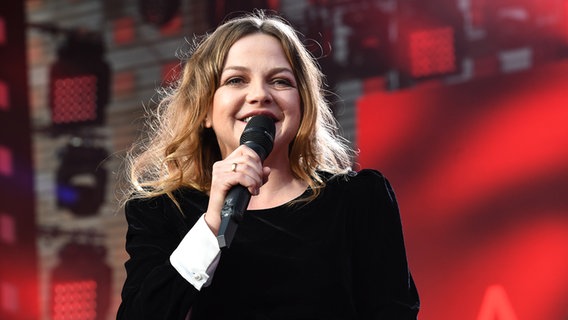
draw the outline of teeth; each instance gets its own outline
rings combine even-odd
[[[252,116],[248,117],[242,120],[246,123],[248,123],[252,118]]]

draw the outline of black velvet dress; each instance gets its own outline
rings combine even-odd
[[[378,171],[364,170],[358,173],[328,177],[327,186],[317,199],[307,204],[285,205],[269,209],[248,211],[239,226],[231,247],[222,250],[220,260],[210,285],[198,291],[179,274],[169,262],[169,256],[206,209],[208,196],[195,190],[183,189],[176,193],[184,212],[185,218],[170,200],[164,196],[148,200],[132,200],[125,205],[128,224],[126,248],[131,257],[126,263],[127,277],[122,293],[122,302],[117,315],[117,319],[185,319],[191,307],[191,320],[238,319],[326,319],[385,319],[389,320],[416,319],[419,307],[418,294],[408,268],[398,207],[389,182]]]

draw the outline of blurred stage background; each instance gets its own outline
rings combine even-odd
[[[121,158],[142,129],[140,118],[145,108],[155,108],[156,89],[168,83],[179,72],[180,61],[175,54],[186,50],[194,35],[209,31],[231,12],[261,7],[277,10],[313,41],[308,43],[327,75],[335,112],[346,136],[360,152],[355,167],[373,167],[383,172],[395,187],[401,209],[409,263],[422,298],[420,320],[568,320],[568,0],[275,0],[271,1],[147,0],[42,0],[0,2],[0,292],[0,319],[114,319],[119,302],[126,258],[124,250],[125,222],[117,201],[120,188]]]

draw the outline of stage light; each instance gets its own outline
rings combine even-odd
[[[0,45],[4,45],[6,42],[6,29],[5,22],[4,18],[0,16]]]
[[[531,5],[523,0],[522,1],[500,0],[492,3],[487,7],[488,15],[487,27],[489,30],[489,37],[496,47],[502,50],[507,50],[530,46],[535,41],[538,36],[536,33],[537,28],[534,22],[536,18],[537,13]]]
[[[243,0],[237,1],[217,0],[207,2],[209,19],[211,26],[215,27],[227,19],[233,17],[239,13],[246,12],[250,12],[256,9],[263,9],[278,10],[280,5],[278,0]]]
[[[178,13],[180,4],[180,0],[138,0],[138,7],[144,21],[158,26],[162,26],[166,24],[171,21],[174,16]]]
[[[465,38],[463,13],[458,8],[455,2],[449,1],[441,1],[435,6],[417,1],[401,2],[396,18],[398,35],[396,42],[395,65],[402,77],[414,80],[421,80],[455,74],[461,72],[461,62],[463,57]]]
[[[110,300],[110,292],[111,270],[104,262],[106,258],[106,249],[102,246],[70,242],[62,248],[59,254],[59,264],[53,271],[51,275],[50,294],[50,307],[51,319],[56,320],[74,319],[91,320],[99,320],[106,319]]]
[[[61,162],[56,174],[57,184],[57,205],[61,208],[68,209],[74,214],[80,216],[87,216],[95,214],[103,203],[105,198],[107,175],[106,169],[102,166],[102,162],[107,158],[108,154],[103,148],[85,145],[75,145],[72,142],[61,151]]]
[[[445,74],[455,72],[457,68],[454,38],[454,29],[450,26],[437,28],[427,29],[413,31],[409,36],[409,46],[410,74],[416,78],[439,74]]]
[[[38,260],[36,230],[37,232],[36,202],[37,190],[34,186],[34,169],[33,160],[31,108],[29,102],[28,62],[27,58],[26,7],[24,1],[0,1],[0,192],[2,200],[0,204],[0,272],[0,319],[20,320],[29,319],[39,319]]]
[[[58,48],[58,59],[50,68],[50,104],[52,127],[56,133],[63,133],[74,131],[80,127],[91,125],[101,125],[104,121],[104,110],[109,98],[109,85],[110,69],[103,56],[104,48],[100,36],[93,33],[75,31],[67,33],[64,43]]]
[[[387,72],[391,64],[390,57],[391,44],[389,38],[389,26],[391,17],[389,13],[374,6],[366,8],[357,8],[346,12],[343,17],[343,22],[350,30],[347,41],[348,47],[347,64],[345,70],[354,76],[363,77],[378,76]]]
[[[531,56],[528,62],[529,67],[540,65],[566,58],[566,42],[568,14],[568,2],[564,0],[533,1],[529,0],[499,0],[488,3],[486,10],[487,22],[487,43],[498,52],[515,52],[521,50],[527,50],[531,52]]]
[[[8,84],[3,81],[0,81],[0,110],[5,111],[9,110],[10,102],[9,91]]]
[[[13,166],[14,168],[12,150],[4,146],[0,145],[0,175],[7,176],[11,176],[13,173]]]

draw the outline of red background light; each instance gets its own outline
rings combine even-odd
[[[0,82],[0,110],[4,110],[5,111],[9,109],[10,105],[9,91],[8,86],[5,82],[1,81]]]
[[[456,63],[454,39],[454,31],[452,27],[444,27],[435,29],[419,30],[413,31],[410,35],[409,51],[411,67],[411,74],[415,77],[420,77],[454,72],[456,69]]]
[[[97,77],[93,75],[84,75],[75,77],[63,78],[55,80],[54,91],[54,103],[52,113],[52,122],[57,124],[64,123],[89,121],[97,119]]]
[[[17,239],[16,238],[15,222],[13,216],[0,212],[0,244],[8,244],[12,245],[16,243]]]
[[[12,175],[13,171],[12,154],[11,150],[5,147],[1,146],[0,147],[0,175],[2,175],[7,176]]]
[[[411,90],[370,94],[359,100],[357,141],[361,152],[359,162],[362,167],[373,167],[382,171],[392,182],[399,199],[404,225],[410,264],[422,298],[421,320],[458,319],[494,320],[515,319],[529,320],[562,319],[567,317],[566,300],[568,293],[568,138],[568,96],[568,63],[564,62],[520,73],[501,76],[451,86],[417,87]]]
[[[97,282],[94,280],[83,280],[85,281],[80,281],[61,283],[56,284],[53,291],[54,297],[53,312],[52,319],[55,320],[78,319],[87,320],[94,320],[97,316],[97,296],[96,292],[97,288]]]
[[[7,41],[6,30],[5,21],[3,17],[0,17],[0,45],[4,45]]]

